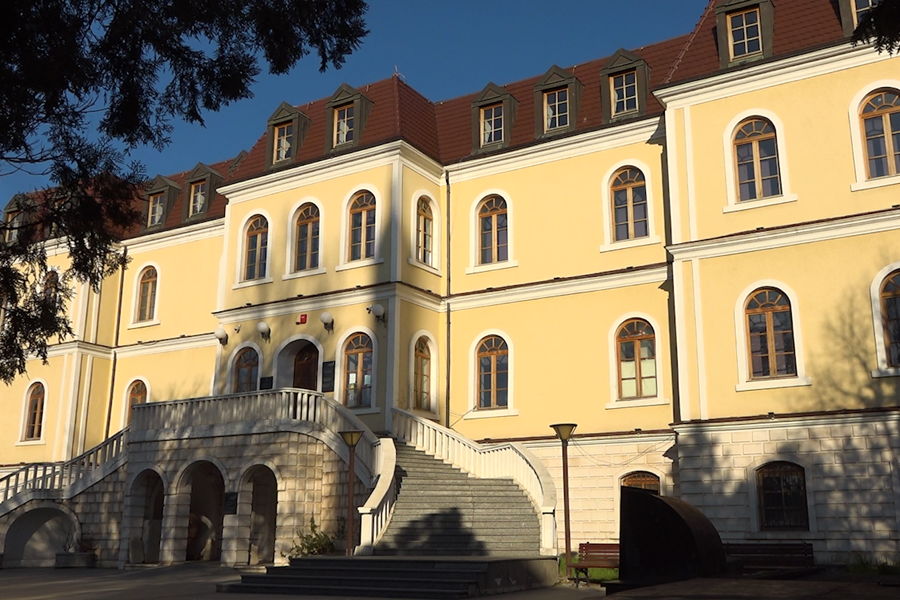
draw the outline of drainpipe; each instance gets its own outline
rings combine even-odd
[[[124,286],[124,280],[125,272],[128,256],[128,249],[125,245],[123,253],[123,261],[120,271],[116,323],[114,333],[114,341],[112,355],[111,372],[104,440],[108,439],[111,425],[111,414],[113,406],[115,381],[116,377],[117,355],[117,350],[119,343],[119,336],[122,312],[122,305]]]
[[[445,415],[446,421],[445,426],[451,429],[450,409],[451,375],[451,305],[449,301],[446,304],[446,336],[445,369]],[[448,299],[451,294],[451,249],[450,245],[451,241],[451,211],[450,207],[451,195],[449,171],[445,169],[446,203],[445,241],[446,263],[446,296]]]

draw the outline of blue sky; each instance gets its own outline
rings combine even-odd
[[[296,105],[330,96],[343,81],[355,87],[388,77],[397,69],[410,85],[432,101],[443,100],[481,90],[490,80],[500,85],[543,73],[553,64],[567,67],[611,54],[620,47],[635,48],[690,32],[705,8],[707,0],[467,0],[371,0],[366,19],[370,33],[341,69],[319,73],[316,56],[307,57],[288,75],[276,77],[263,73],[253,88],[255,98],[236,103],[219,112],[206,115],[206,127],[176,122],[171,145],[161,152],[150,149],[136,149],[130,156],[144,163],[148,177],[191,169],[197,162],[212,163],[236,156],[241,149],[248,150],[264,131],[266,120],[283,100]],[[47,184],[45,179],[16,174],[0,177],[0,205],[17,193]],[[0,174],[8,171],[0,163]]]

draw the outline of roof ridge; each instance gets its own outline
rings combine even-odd
[[[716,5],[717,0],[710,0],[706,8],[685,43],[669,70],[661,85],[664,85],[670,82],[681,62],[684,56],[690,47],[703,24]]]

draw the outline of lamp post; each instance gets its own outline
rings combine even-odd
[[[569,496],[568,471],[568,459],[567,454],[568,442],[577,426],[575,423],[563,423],[551,425],[561,442],[562,450],[563,487],[564,505],[564,527],[565,539],[566,575],[567,581],[571,576],[571,544],[570,521]]]
[[[346,522],[346,554],[351,557],[353,549],[354,502],[355,458],[355,449],[362,435],[362,431],[351,430],[339,432],[349,449],[348,491],[347,511]]]

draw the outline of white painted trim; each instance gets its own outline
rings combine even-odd
[[[228,360],[227,369],[226,394],[230,394],[234,393],[234,364],[239,353],[245,348],[252,348],[257,352],[259,361],[258,372],[258,376],[256,384],[256,389],[258,392],[260,385],[260,381],[262,377],[264,362],[264,357],[261,347],[254,342],[250,341],[245,341],[234,348],[231,353]]]
[[[233,237],[232,220],[232,207],[226,202],[225,211],[225,230],[229,233],[223,237],[222,252],[219,259],[216,305],[216,310],[220,310],[224,309],[228,283],[227,270],[227,264],[228,260],[231,255],[231,239]],[[240,265],[241,259],[237,257],[236,262]]]
[[[661,339],[661,329],[656,319],[647,313],[636,311],[629,311],[616,318],[608,331],[608,352],[610,392],[607,408],[613,405],[617,408],[628,406],[644,406],[670,403],[665,394],[665,375],[663,368],[666,361],[661,360],[659,349],[667,346],[665,340]],[[655,367],[657,391],[656,395],[637,398],[619,398],[619,379],[617,361],[618,357],[617,332],[625,322],[634,319],[639,319],[645,321],[652,327],[654,334]]]
[[[402,296],[401,288],[391,289],[387,287],[364,289],[354,289],[331,295],[309,298],[293,298],[288,301],[265,305],[235,307],[215,314],[220,320],[222,324],[233,324],[251,320],[288,315],[300,312],[309,312],[359,304],[389,298],[395,293]]]
[[[345,349],[347,341],[353,334],[362,333],[368,336],[372,342],[372,405],[368,407],[350,408],[355,414],[374,414],[380,412],[378,404],[378,375],[379,359],[378,337],[372,329],[362,326],[357,326],[344,331],[339,338],[336,343],[334,400],[345,407],[344,361]]]
[[[392,408],[398,405],[398,389],[401,384],[400,377],[400,345],[401,325],[403,320],[400,302],[395,295],[388,299],[388,305],[386,309],[392,317],[387,323],[383,323],[387,329],[387,353],[391,356],[390,369],[385,387],[385,417],[384,428],[387,432],[392,430],[393,412]]]
[[[391,262],[390,277],[393,282],[399,280],[402,267],[402,221],[403,217],[402,202],[401,166],[399,160],[394,160],[391,166],[391,215],[389,232],[391,232],[390,246],[391,250]],[[392,410],[387,410],[387,414],[392,414]]]
[[[665,124],[665,150],[668,175],[668,203],[670,208],[671,228],[671,244],[677,244],[682,242],[682,222],[680,200],[680,185],[678,169],[679,149],[677,145],[678,141],[676,133],[676,109],[667,107],[664,117]],[[693,241],[692,237],[689,241]]]
[[[132,282],[132,296],[129,329],[151,326],[159,324],[159,311],[161,306],[160,297],[162,279],[160,266],[154,261],[149,261],[142,264],[139,269],[135,270],[136,275]],[[139,303],[141,278],[144,272],[150,268],[155,269],[156,273],[155,300],[153,308],[153,318],[146,321],[137,321]]]
[[[429,377],[430,387],[429,391],[430,399],[430,405],[427,412],[432,415],[436,415],[439,401],[438,346],[436,339],[430,332],[424,329],[420,329],[414,333],[410,339],[408,363],[409,363],[407,397],[408,410],[422,410],[415,407],[413,392],[415,388],[415,347],[418,340],[422,337],[426,338],[430,354],[430,368]]]
[[[214,220],[188,225],[177,229],[157,232],[131,239],[123,240],[122,245],[126,247],[130,255],[134,255],[142,253],[155,251],[166,248],[180,246],[192,242],[220,237],[224,234],[225,228],[224,219],[214,219]]]
[[[282,280],[290,279],[318,274],[326,272],[325,263],[325,248],[323,243],[326,221],[324,207],[320,200],[311,196],[305,196],[296,202],[289,211],[289,216],[287,223],[285,272],[282,276]],[[295,259],[294,250],[297,244],[296,223],[299,211],[307,204],[311,204],[317,208],[319,216],[318,257],[318,268],[300,271],[294,271]]]
[[[317,388],[315,391],[321,392],[322,388],[322,378],[324,359],[324,347],[316,337],[305,334],[295,334],[284,340],[276,349],[274,353],[273,368],[273,387],[276,389],[284,387],[293,387],[293,372],[290,373],[290,382],[286,384],[281,380],[289,381],[284,376],[282,371],[283,367],[280,363],[282,362],[282,356],[289,345],[299,341],[305,341],[311,343],[316,349],[318,354],[317,377]],[[295,352],[290,355],[291,371],[293,370],[293,361],[297,353]]]
[[[90,406],[90,395],[92,379],[92,374],[94,357],[90,356],[86,356],[86,373],[82,379],[80,396],[74,399],[77,407],[79,397],[83,399],[81,403],[81,410],[79,420],[79,430],[78,435],[73,441],[72,456],[81,455],[85,450],[85,441],[87,430],[88,413]]]
[[[762,199],[741,202],[733,206],[729,206],[723,207],[722,212],[725,214],[747,210],[794,202],[798,199],[797,195],[791,195],[789,196],[779,196]]]
[[[441,275],[440,267],[441,263],[441,245],[442,237],[440,205],[434,200],[431,193],[423,189],[418,189],[411,195],[411,218],[409,256],[407,263],[437,275]],[[417,260],[418,226],[417,206],[419,198],[425,198],[429,204],[432,212],[432,262],[438,265],[422,263]]]
[[[75,340],[73,340],[48,347],[47,359],[51,358],[76,354],[82,354],[103,359],[111,360],[113,355],[113,349],[106,346],[101,346]],[[29,359],[34,359],[38,357],[29,355]]]
[[[656,231],[656,218],[654,196],[655,188],[651,169],[644,162],[634,159],[625,159],[617,162],[607,171],[602,179],[601,195],[603,222],[603,235],[602,244],[599,251],[603,252],[625,247],[658,243],[660,239]],[[645,182],[645,191],[647,198],[648,226],[648,236],[620,241],[615,241],[612,197],[610,192],[613,178],[617,172],[626,167],[636,168],[643,174]]]
[[[366,266],[383,262],[382,250],[382,242],[383,234],[382,230],[383,214],[388,207],[381,191],[375,186],[369,183],[355,185],[344,198],[341,205],[341,216],[340,247],[338,265],[334,271],[340,271],[361,266]],[[375,199],[375,228],[374,255],[370,257],[363,257],[354,261],[349,260],[349,240],[350,228],[349,211],[351,202],[358,193],[365,192],[372,194]],[[363,254],[365,241],[362,248]],[[362,227],[365,229],[365,222]]]
[[[49,388],[45,379],[41,378],[34,378],[26,388],[21,406],[20,425],[19,435],[17,439],[17,445],[28,444],[46,443],[45,428],[48,401],[49,399]],[[44,397],[41,415],[41,434],[38,438],[31,440],[25,440],[30,396],[30,392],[38,385],[42,385],[44,390]]]
[[[806,375],[800,305],[796,292],[788,285],[780,281],[772,279],[762,279],[754,282],[746,287],[737,297],[734,310],[734,316],[738,382],[735,389],[740,391],[811,385],[811,379]],[[750,295],[757,290],[766,287],[778,289],[787,295],[790,303],[794,344],[796,375],[792,377],[776,378],[760,380],[751,379],[749,370],[748,347],[745,323],[745,304]]]
[[[685,260],[676,260],[672,263],[673,285],[675,299],[674,304],[674,312],[676,336],[676,343],[675,347],[678,361],[678,405],[680,421],[691,421],[691,413],[689,380],[688,376],[689,360],[687,344],[687,328],[685,314],[685,288],[683,274]]]
[[[643,237],[630,240],[615,242],[610,245],[601,245],[598,250],[598,252],[602,253],[619,250],[660,244],[662,241],[660,236],[653,236],[651,237]]]
[[[469,266],[465,273],[471,273],[517,266],[514,250],[514,204],[510,196],[506,191],[496,188],[492,188],[483,191],[477,195],[476,199],[470,206],[470,216],[469,220],[470,232],[469,238],[470,254]],[[493,196],[499,196],[506,204],[507,226],[507,260],[484,264],[479,263],[480,254],[479,247],[480,230],[479,225],[479,209],[486,199]]]
[[[220,345],[213,332],[187,338],[176,338],[140,343],[134,345],[118,347],[115,351],[120,358],[130,358],[168,352],[172,352],[183,351],[216,346]],[[105,356],[102,358],[111,358]]]
[[[882,377],[900,374],[900,369],[888,367],[887,352],[884,336],[883,314],[880,295],[881,287],[888,275],[900,268],[900,261],[896,261],[880,269],[875,275],[870,285],[870,300],[877,361],[877,369],[871,373],[873,377]]]
[[[767,464],[781,461],[793,463],[803,468],[805,481],[808,516],[809,533],[817,533],[816,504],[815,500],[816,490],[814,486],[815,478],[811,475],[815,466],[797,454],[789,454],[777,453],[757,457],[756,459],[745,467],[745,475],[748,486],[750,533],[762,532],[759,519],[758,490],[756,478],[756,471]],[[785,537],[790,538],[790,534],[798,532],[784,531]]]
[[[891,88],[900,94],[900,80],[894,79],[882,79],[868,83],[853,96],[848,107],[848,115],[854,166],[855,181],[851,186],[851,191],[855,191],[893,184],[900,183],[900,176],[868,179],[866,173],[867,160],[863,144],[864,134],[861,127],[861,118],[860,111],[863,102],[868,95],[882,88]]]
[[[145,385],[146,391],[146,397],[145,402],[147,403],[151,402],[151,387],[147,378],[143,376],[137,376],[130,380],[124,388],[122,408],[120,418],[121,428],[127,427],[128,423],[129,402],[130,390],[135,383],[139,381]]]
[[[684,106],[684,112],[686,179],[688,203],[689,233],[690,239],[694,240],[698,238],[697,216],[697,210],[695,189],[694,152],[690,106]]]
[[[729,212],[737,209],[733,207],[760,207],[782,202],[796,201],[796,195],[792,194],[789,175],[787,145],[785,128],[779,117],[771,111],[763,108],[753,108],[737,114],[729,123],[723,132],[723,153],[724,161],[727,205],[723,208],[723,212]],[[775,133],[781,194],[777,196],[761,198],[743,202],[739,201],[734,160],[734,135],[739,124],[744,121],[754,117],[758,117],[768,120],[775,129]],[[774,199],[781,202],[772,202]]]
[[[242,220],[238,229],[237,252],[235,263],[234,283],[232,289],[237,289],[272,282],[271,258],[273,250],[276,246],[274,235],[274,222],[267,210],[257,208],[249,212]],[[258,278],[246,281],[243,276],[245,272],[247,233],[249,222],[257,216],[261,216],[266,219],[268,228],[267,233],[265,271],[266,275],[262,278]]]
[[[514,346],[509,335],[504,331],[497,329],[487,329],[476,335],[471,343],[469,353],[469,389],[467,410],[462,419],[471,419],[518,415],[514,402],[514,385],[515,375]],[[490,336],[499,336],[506,342],[508,350],[508,382],[507,405],[506,409],[477,409],[478,383],[478,369],[477,350],[478,346],[483,339]]]
[[[703,332],[702,291],[700,280],[700,261],[691,261],[693,290],[694,320],[694,331],[697,354],[696,364],[698,379],[699,413],[701,419],[708,419],[708,406],[706,372],[704,336]]]
[[[74,440],[77,414],[78,392],[78,385],[81,379],[82,367],[81,355],[77,353],[65,357],[64,362],[69,368],[66,372],[68,376],[64,388],[62,385],[59,396],[58,409],[58,420],[57,433],[53,452],[56,459],[68,460],[74,456],[73,452],[75,444]],[[68,407],[68,420],[64,419],[63,414]],[[45,395],[45,416],[46,414],[46,398],[50,397]],[[60,439],[62,443],[60,449]]]
[[[95,340],[88,340],[87,329],[87,316],[89,300],[88,294],[90,289],[88,283],[82,283],[78,288],[76,306],[74,307],[75,321],[73,324],[73,328],[75,339],[90,341]]]
[[[670,400],[666,398],[651,397],[629,400],[625,399],[612,401],[605,404],[604,408],[611,410],[653,406],[661,406],[670,404]]]

